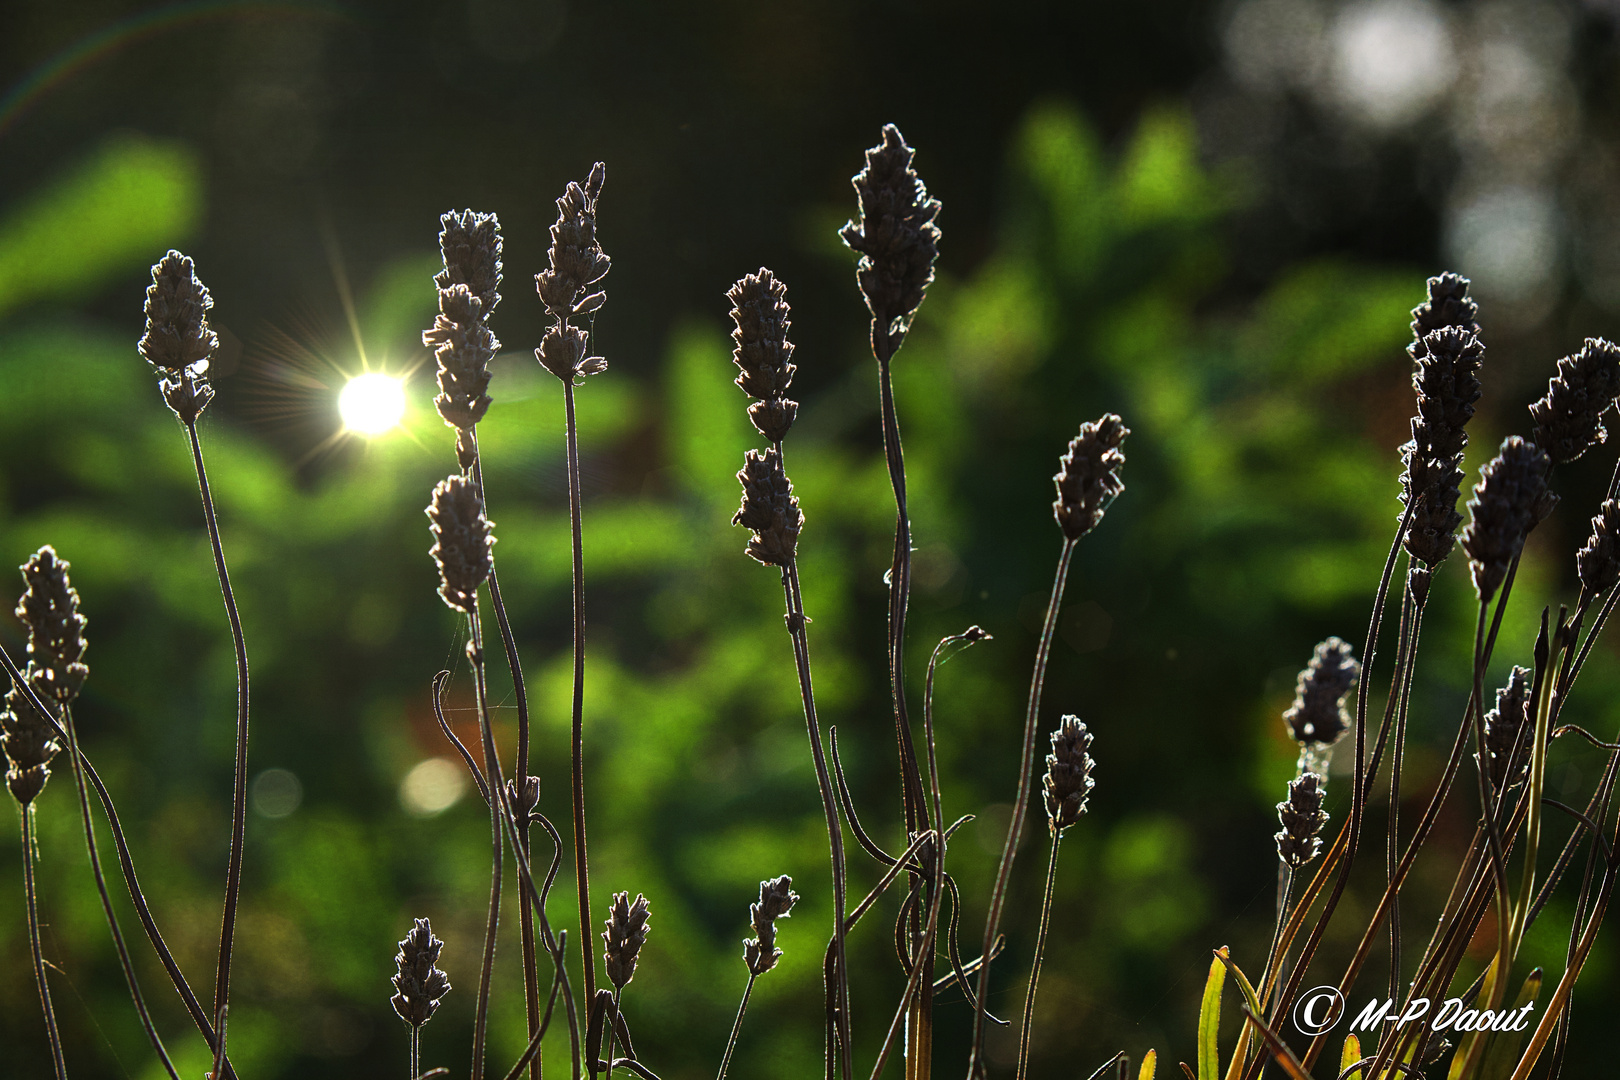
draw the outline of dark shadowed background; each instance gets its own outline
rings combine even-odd
[[[625,1007],[642,1058],[667,1080],[713,1075],[746,974],[738,956],[759,879],[789,872],[805,899],[783,930],[784,963],[758,984],[733,1074],[819,1075],[819,955],[829,917],[826,848],[774,574],[745,559],[733,475],[752,440],[728,355],[725,288],[762,264],[788,282],[802,411],[790,462],[808,521],[801,548],[821,716],[835,726],[862,820],[882,844],[902,847],[882,635],[893,512],[883,465],[865,315],[837,229],[855,209],[848,180],[886,121],[900,125],[943,212],[940,273],[896,368],[917,542],[911,689],[934,642],[975,622],[996,637],[941,669],[937,707],[947,814],[977,813],[950,851],[965,892],[964,950],[974,951],[1015,778],[1023,692],[1058,543],[1049,477],[1079,422],[1113,409],[1131,426],[1125,494],[1081,549],[1061,622],[1042,726],[1071,711],[1093,726],[1098,788],[1065,850],[1036,1026],[1035,1072],[1082,1077],[1117,1049],[1191,1061],[1199,991],[1214,945],[1259,968],[1275,905],[1274,806],[1295,763],[1279,717],[1317,640],[1336,633],[1361,649],[1372,592],[1396,521],[1398,454],[1410,413],[1407,312],[1441,268],[1471,275],[1489,351],[1471,475],[1582,336],[1620,333],[1620,10],[1613,3],[1260,0],[1107,4],[823,2],[41,3],[0,4],[0,559],[20,561],[47,541],[69,560],[91,625],[90,680],[78,714],[87,747],[118,798],[154,908],[194,985],[210,982],[228,832],[233,698],[231,654],[183,439],[135,351],[149,266],[173,246],[193,256],[216,301],[218,399],[202,426],[253,663],[252,809],[230,1046],[244,1078],[400,1076],[407,1034],[387,1005],[394,944],[416,916],[432,916],[454,989],[425,1035],[425,1063],[464,1072],[487,884],[487,823],[428,712],[428,680],[458,658],[465,631],[436,598],[422,506],[454,460],[419,337],[433,316],[438,214],[463,207],[499,213],[507,238],[493,409],[480,429],[500,566],[532,689],[544,813],[567,822],[569,567],[560,388],[532,362],[544,315],[532,288],[563,184],[607,162],[599,234],[614,263],[594,340],[612,367],[580,391],[590,632],[586,723],[595,889],[647,894],[654,929]],[[65,764],[39,803],[46,950],[75,1077],[155,1077],[90,886]],[[1426,796],[1466,699],[1474,597],[1459,557],[1441,573],[1425,634],[1405,791]],[[1573,552],[1615,463],[1608,447],[1559,474],[1564,505],[1534,536],[1496,663],[1526,662],[1540,605],[1572,598]],[[0,834],[0,1075],[42,1077],[50,1066],[28,963],[17,830]],[[892,902],[855,933],[857,1060],[871,1062],[904,979],[892,954]],[[1027,973],[1047,839],[1038,819],[1028,828],[991,1009],[1016,1018]],[[341,432],[336,393],[363,368],[410,375],[406,428],[372,440]],[[1600,938],[1577,999],[1571,1074],[1593,1072],[1616,988],[1612,942]],[[1412,936],[1431,927],[1473,817],[1458,797],[1405,901]],[[492,1066],[503,1071],[524,1042],[515,932],[502,937]],[[143,953],[141,974],[167,1040],[193,1076],[208,1063],[160,969]],[[1620,670],[1603,645],[1569,718],[1612,733]],[[1328,938],[1319,982],[1335,976],[1376,895],[1370,864]],[[1562,742],[1553,753],[1550,789],[1584,799],[1600,770],[1598,751]],[[1525,950],[1559,973],[1571,901],[1554,901]],[[964,1061],[968,1009],[942,992],[937,1063]],[[450,699],[470,732],[471,683],[458,669]],[[510,682],[497,673],[501,736],[511,746]],[[552,916],[566,926],[573,885],[563,878]],[[1372,707],[1383,705],[1388,662],[1371,676]],[[1376,954],[1357,1001],[1383,985]],[[879,873],[854,857],[859,888]]]

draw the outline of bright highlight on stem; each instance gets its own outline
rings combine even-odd
[[[402,380],[379,372],[360,374],[350,379],[341,391],[338,404],[341,417],[346,429],[371,437],[379,436],[399,425],[404,415],[406,403]]]

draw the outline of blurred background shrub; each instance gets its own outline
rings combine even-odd
[[[460,656],[462,631],[436,598],[422,506],[453,460],[418,343],[433,311],[437,214],[461,205],[500,213],[508,237],[500,355],[482,442],[501,570],[531,684],[544,812],[566,820],[569,570],[560,394],[528,356],[543,322],[527,277],[541,266],[554,195],[599,157],[610,167],[601,225],[615,275],[595,335],[613,370],[580,393],[590,634],[586,740],[597,890],[647,893],[655,925],[627,1008],[642,1056],[669,1080],[710,1074],[745,978],[739,948],[758,880],[788,872],[805,901],[782,927],[782,973],[760,983],[738,1053],[738,1073],[814,1077],[820,1069],[818,961],[829,902],[821,825],[774,576],[743,557],[733,475],[751,438],[729,361],[724,288],[763,262],[789,283],[804,402],[791,471],[809,521],[801,552],[822,716],[835,726],[863,821],[891,848],[900,840],[882,631],[892,522],[864,318],[836,228],[854,209],[846,181],[884,120],[901,124],[944,211],[943,272],[896,367],[917,543],[912,688],[934,640],[978,622],[997,638],[941,670],[938,708],[947,813],[980,815],[953,849],[974,941],[1017,767],[1017,718],[1059,539],[1048,512],[1056,458],[1080,421],[1113,409],[1132,426],[1126,494],[1079,552],[1046,701],[1094,730],[1099,787],[1064,861],[1036,1031],[1035,1071],[1082,1076],[1117,1048],[1188,1057],[1207,948],[1265,949],[1274,905],[1273,811],[1294,762],[1279,716],[1314,642],[1334,632],[1359,645],[1397,509],[1397,447],[1408,435],[1407,312],[1443,265],[1473,276],[1489,353],[1469,471],[1523,418],[1555,358],[1620,322],[1620,171],[1614,9],[1606,4],[1287,0],[1117,5],[829,3],[671,5],[470,0],[464,4],[11,5],[0,50],[11,85],[0,109],[0,557],[19,562],[46,541],[72,562],[93,642],[79,724],[125,816],[158,918],[195,983],[211,970],[228,828],[232,661],[184,444],[134,351],[147,267],[172,245],[194,256],[217,301],[219,399],[203,430],[253,663],[252,817],[230,1044],[244,1076],[398,1076],[406,1034],[386,1005],[393,944],[416,916],[432,916],[456,990],[426,1033],[424,1062],[461,1068],[488,872],[486,821],[430,716],[428,679]],[[66,775],[41,799],[42,897],[74,1075],[155,1077],[87,879]],[[1447,567],[1431,605],[1405,790],[1424,794],[1463,707],[1473,599],[1461,565]],[[1565,505],[1535,536],[1496,663],[1525,661],[1539,605],[1563,596],[1613,452],[1564,471]],[[0,1035],[9,1076],[43,1075],[47,1058],[27,966],[16,830],[0,829]],[[335,402],[346,378],[367,369],[410,375],[404,429],[370,440],[342,433]],[[1011,951],[990,1006],[1016,1014],[1040,887],[1036,843],[1015,877]],[[857,1019],[885,1013],[903,985],[884,925],[854,936]],[[1614,994],[1612,949],[1602,940],[1582,982],[1571,1065],[1578,1074]],[[1568,719],[1611,731],[1620,670],[1600,649]],[[523,1025],[514,936],[497,971],[497,1057],[517,1054]],[[155,963],[142,963],[162,1027],[194,1075],[208,1064]],[[1572,800],[1596,779],[1594,752],[1560,745],[1551,774]],[[960,993],[940,1002],[940,1062],[965,1055]],[[1408,926],[1426,927],[1446,883],[1436,874],[1409,887]],[[1526,948],[1561,970],[1562,936],[1555,907]],[[1345,909],[1325,955],[1343,956],[1358,912]],[[450,701],[470,731],[471,684],[458,673]],[[869,1019],[856,1033],[869,1057],[881,1025]],[[1457,806],[1440,840],[1471,827]]]

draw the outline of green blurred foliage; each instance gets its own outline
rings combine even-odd
[[[1066,1076],[1120,1049],[1189,1058],[1208,947],[1226,942],[1254,975],[1270,932],[1275,877],[1271,809],[1294,765],[1279,719],[1298,668],[1328,632],[1358,643],[1397,512],[1395,444],[1404,439],[1407,310],[1422,297],[1422,272],[1325,261],[1293,267],[1256,298],[1226,294],[1223,217],[1243,199],[1238,182],[1200,167],[1188,118],[1173,109],[1149,113],[1122,147],[1107,148],[1076,110],[1056,103],[1030,114],[1010,150],[1001,238],[969,280],[939,279],[895,368],[918,551],[908,686],[915,699],[932,642],[977,622],[997,638],[941,668],[936,706],[947,816],[979,814],[950,850],[967,898],[962,949],[972,954],[1013,788],[1025,679],[1059,538],[1048,513],[1055,460],[1081,420],[1118,410],[1131,426],[1125,494],[1079,551],[1042,720],[1078,712],[1096,732],[1098,791],[1066,846],[1036,1032],[1035,1071]],[[745,979],[739,953],[758,880],[789,872],[804,899],[781,929],[782,965],[757,985],[734,1072],[810,1078],[820,1073],[819,963],[830,915],[827,852],[775,574],[743,557],[733,474],[755,437],[744,418],[718,303],[672,331],[658,381],[606,374],[579,390],[589,627],[586,752],[596,910],[618,889],[652,898],[652,936],[625,1006],[642,1056],[670,1080],[712,1070]],[[312,481],[271,450],[263,432],[214,410],[202,432],[253,667],[252,771],[290,769],[304,793],[292,814],[252,816],[230,1043],[242,1076],[390,1076],[404,1067],[405,1032],[387,1007],[394,943],[420,915],[432,916],[455,989],[425,1034],[425,1063],[463,1067],[488,885],[488,824],[474,797],[421,817],[401,802],[404,777],[427,758],[453,756],[428,710],[430,676],[450,666],[452,722],[473,730],[463,628],[437,599],[422,506],[454,459],[419,366],[404,432],[366,443],[340,440]],[[149,897],[194,986],[210,983],[227,833],[234,691],[231,656],[184,439],[135,353],[139,308],[119,327],[22,312],[23,300],[71,304],[106,274],[155,259],[197,219],[201,186],[184,150],[120,142],[3,217],[0,254],[0,377],[10,411],[0,434],[0,551],[19,561],[47,541],[69,560],[90,621],[92,679],[77,711],[86,744],[117,796]],[[804,409],[786,458],[807,517],[801,559],[819,707],[839,744],[865,827],[890,850],[902,847],[882,635],[893,509],[876,434],[875,366],[856,350]],[[501,357],[480,436],[504,590],[525,664],[544,812],[567,832],[569,553],[559,387],[516,347]],[[61,769],[38,806],[48,946],[75,1075],[158,1075],[127,1002],[84,866],[70,783]],[[1460,566],[1442,574],[1428,623],[1407,776],[1421,789],[1461,714],[1474,601]],[[426,252],[380,273],[360,297],[359,327],[372,355],[420,358],[434,261]],[[889,902],[852,939],[860,1057],[874,1053],[904,979],[893,959]],[[1045,832],[1029,826],[991,1008],[1015,1016],[1034,930]],[[248,398],[270,384],[331,431],[343,363],[290,356],[220,387]],[[1537,609],[1562,589],[1570,561],[1534,544],[1498,660],[1524,660]],[[31,981],[0,979],[0,1031],[18,1077],[47,1068]],[[511,889],[497,966],[494,1058],[506,1062],[525,1041]],[[28,970],[15,833],[0,844],[0,946],[8,972]],[[200,1043],[143,945],[142,982],[189,1075],[205,1068]],[[939,1062],[962,1058],[967,1014],[957,990],[940,995]],[[1560,746],[1554,763],[1571,799],[1596,777],[1591,751]],[[1448,882],[1436,871],[1410,888],[1408,926],[1429,924]],[[516,725],[509,679],[496,667],[497,733],[509,750]],[[1613,700],[1620,676],[1604,654],[1588,676],[1593,700]],[[566,857],[549,914],[569,927],[574,895]],[[1560,949],[1556,909],[1527,946],[1538,957]],[[1327,942],[1334,959],[1353,945],[1354,899]],[[1611,959],[1593,960],[1591,1000],[1608,1000]],[[1484,416],[1469,460],[1484,460],[1498,418]],[[851,880],[863,892],[880,872],[856,852]],[[1443,844],[1468,825],[1462,809],[1440,831]],[[1607,719],[1579,698],[1570,719]],[[1004,1065],[1013,1049],[1004,1031],[991,1048]],[[567,1058],[560,1027],[546,1054]]]

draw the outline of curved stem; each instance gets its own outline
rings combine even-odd
[[[468,613],[471,637],[468,653],[474,669],[478,714],[491,795],[492,851],[491,891],[477,995],[473,1036],[471,1077],[475,1080],[483,1076],[491,977],[496,948],[503,870],[502,819],[504,815],[504,794],[499,781],[499,762],[488,711],[486,676],[479,616],[476,608]]]
[[[1031,783],[1040,701],[1053,637],[1076,541],[1066,537],[1058,562],[1052,591],[1038,645],[1026,712],[1017,789],[1008,830],[991,893],[981,955],[986,958],[979,970],[975,999],[986,1006],[991,950],[998,931],[1012,863],[1021,834]],[[975,1014],[969,1073],[970,1077],[984,1074],[983,1047],[985,1015],[982,1007]]]
[[[530,775],[530,721],[525,680],[515,638],[500,589],[497,568],[492,565],[488,580],[492,608],[513,683],[517,720],[514,780],[520,787]],[[520,933],[527,1027],[530,1039],[535,1037],[540,1025],[540,1007],[533,911],[528,891],[519,890]],[[482,478],[481,459],[475,426],[466,433],[473,447],[472,476],[488,513],[488,499]],[[527,814],[518,819],[516,844],[528,852],[530,819]],[[543,1069],[542,1055],[537,1051],[531,1062],[531,1080],[541,1080]]]
[[[836,1035],[846,1080],[853,1080],[851,1047],[845,919],[846,903],[845,857],[842,833],[834,794],[823,750],[812,685],[806,625],[796,560],[788,563],[782,574],[790,636],[793,642],[796,668],[819,790],[829,837],[835,912],[833,939],[836,969],[833,982],[825,988],[830,1001],[835,1007]]]
[[[66,1080],[67,1075],[62,1044],[49,991],[46,968],[42,952],[37,905],[37,885],[35,877],[35,856],[34,809],[32,803],[19,807],[21,816],[24,876],[30,951],[53,1061],[55,1080]]]
[[[68,747],[85,836],[88,856],[102,906],[125,979],[144,1032],[171,1080],[179,1080],[179,1076],[155,1028],[139,986],[127,945],[114,912],[99,855],[74,722],[70,708],[63,705],[62,722],[68,736]]]
[[[224,556],[216,513],[204,464],[196,424],[194,420],[185,425],[190,444],[217,575],[232,635],[236,664],[237,690],[236,746],[233,785],[232,829],[215,985],[214,1010],[215,1014],[228,1003],[230,972],[241,883],[247,792],[247,760],[249,709],[249,671],[243,631]]]
[[[1027,1073],[1034,1005],[1045,945],[1050,923],[1050,915],[1054,891],[1057,860],[1062,834],[1060,830],[1053,834],[1053,841],[1050,853],[1033,964],[1025,1002],[1020,1034],[1017,1071],[1017,1080],[1025,1080]]]
[[[128,843],[109,792],[87,755],[81,749],[77,755],[106,815],[119,857],[120,867],[134,907],[152,946],[193,1021],[206,1040],[211,1054],[217,1044],[213,1023],[190,987],[158,928],[139,884]],[[40,716],[44,717],[64,744],[70,743],[68,735],[33,688],[4,647],[0,645],[0,665]],[[236,1080],[228,1057],[224,1064],[227,1080]]]

